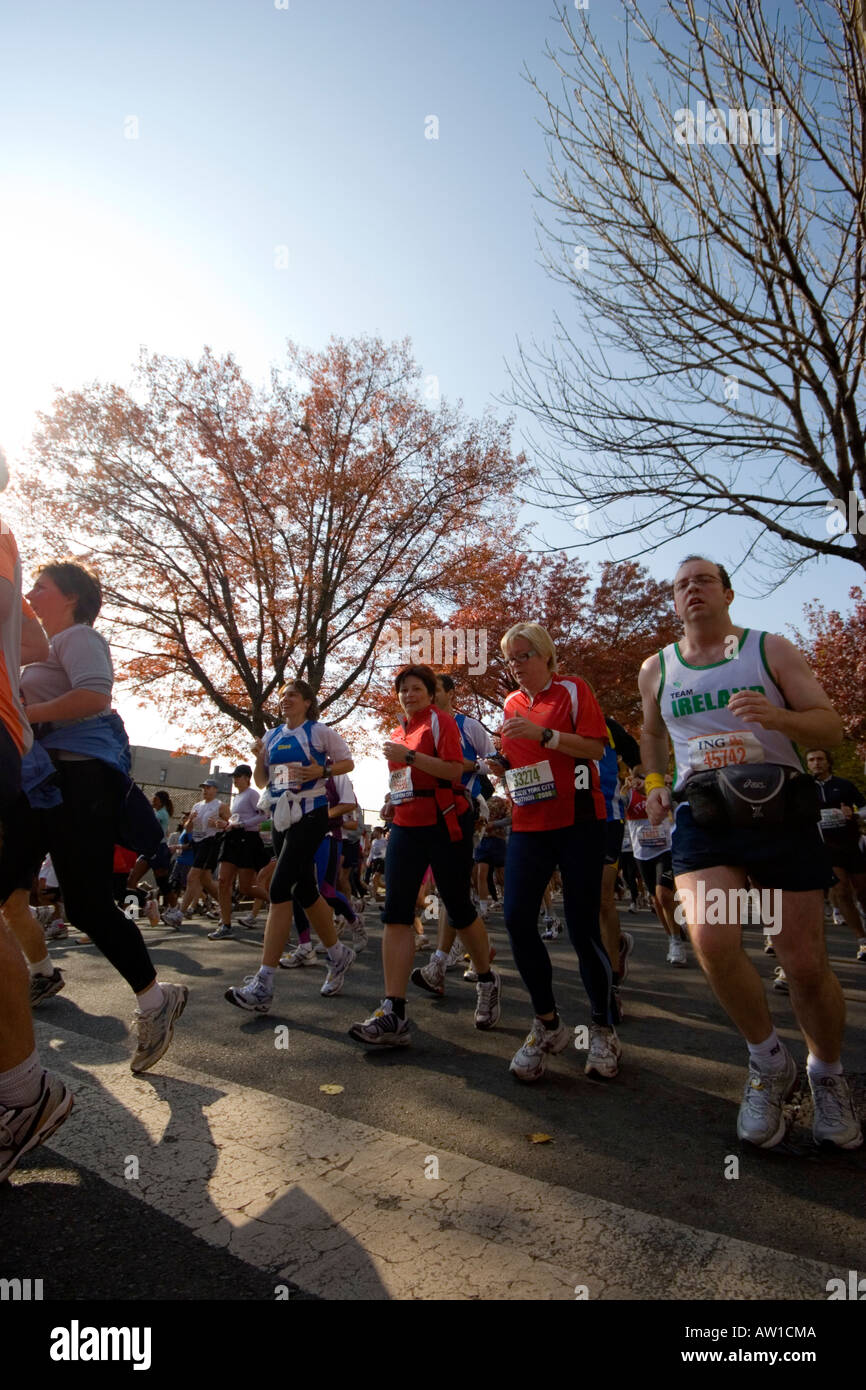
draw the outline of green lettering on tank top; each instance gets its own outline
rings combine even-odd
[[[748,690],[766,694],[765,686],[759,684],[747,687],[734,687],[730,690],[722,688],[715,692],[711,691],[693,694],[692,696],[671,696],[671,717],[675,719],[691,716],[695,714],[726,709],[732,695],[741,690]]]
[[[720,689],[717,693],[717,708],[721,709],[726,707],[729,701],[730,693],[727,689]]]
[[[704,708],[704,697],[701,693],[697,693],[692,696],[692,702],[693,712],[696,713],[703,712]]]

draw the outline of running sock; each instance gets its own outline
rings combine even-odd
[[[11,1108],[20,1108],[34,1104],[40,1093],[43,1070],[35,1048],[28,1058],[10,1070],[0,1073],[0,1106]]]
[[[140,1014],[151,1012],[162,1007],[165,997],[158,981],[154,983],[150,988],[142,993],[136,995],[137,1009]]]
[[[437,948],[433,954],[433,959],[447,961],[449,953]]]
[[[338,940],[331,947],[327,948],[327,957],[332,963],[336,963],[340,960],[343,943]]]
[[[276,969],[263,964],[259,968],[258,975],[264,982],[271,982],[276,973]]]
[[[478,904],[480,915],[486,913],[489,909],[490,904],[488,899],[480,899]]]
[[[479,983],[490,983],[494,982],[494,975],[491,969],[489,969],[485,972],[479,972],[477,978]]]
[[[784,1069],[786,1060],[786,1049],[774,1028],[768,1038],[760,1044],[747,1044],[750,1058],[760,1071],[767,1073],[780,1072]]]
[[[30,970],[31,976],[40,975],[48,977],[53,976],[54,971],[54,967],[50,957],[46,955],[44,959],[37,963],[30,964]]]
[[[393,1012],[401,1020],[405,1019],[406,1005],[406,999],[393,996],[386,996],[386,1000],[391,1002]]]
[[[830,1063],[823,1061],[809,1052],[807,1060],[807,1072],[810,1079],[817,1079],[830,1076],[841,1076],[844,1071],[840,1060]]]

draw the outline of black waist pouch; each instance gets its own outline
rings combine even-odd
[[[819,798],[813,778],[778,764],[753,763],[737,765],[691,776],[680,794],[674,796],[675,801],[687,801],[696,824],[703,829],[716,832],[736,828],[786,826],[803,826],[816,823],[820,816]]]

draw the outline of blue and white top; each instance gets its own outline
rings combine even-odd
[[[464,760],[474,761],[494,756],[496,752],[492,737],[477,719],[462,713],[455,713],[454,718],[459,730]],[[470,796],[474,798],[480,796],[480,777],[478,773],[467,770],[462,773],[461,781]]]
[[[290,784],[287,765],[294,763],[305,765],[316,763],[323,768],[327,759],[338,761],[353,758],[348,745],[331,727],[319,721],[308,720],[291,730],[285,724],[267,732],[263,737],[262,759],[268,771],[268,790],[273,808],[272,822],[275,829],[284,830],[317,808],[329,805],[325,788],[329,774],[326,769],[323,776],[294,784]]]

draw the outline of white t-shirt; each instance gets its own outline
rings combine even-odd
[[[59,882],[55,871],[54,870],[50,855],[46,855],[39,870],[38,878],[44,880],[47,889],[55,889],[59,888]]]

